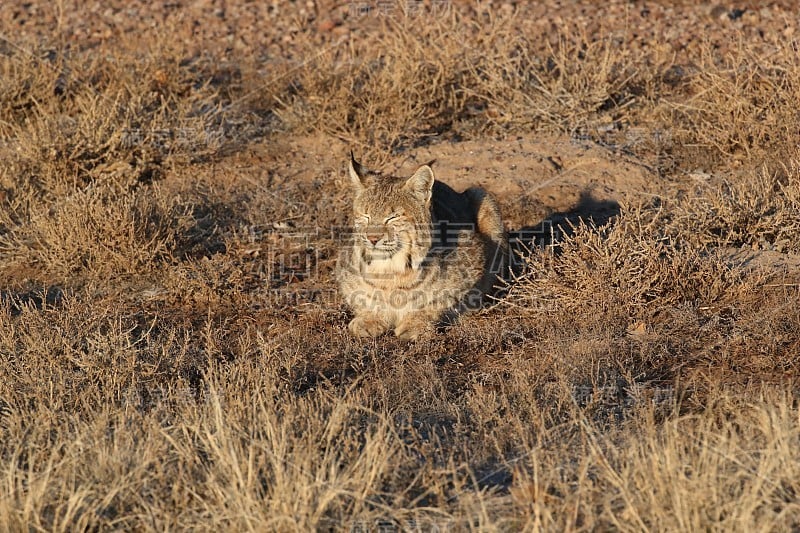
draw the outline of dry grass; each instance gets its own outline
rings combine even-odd
[[[458,3],[437,18],[395,11],[391,17],[370,17],[350,40],[338,41],[287,9],[288,59],[258,59],[210,37],[206,54],[195,53],[192,29],[165,25],[133,37],[67,46],[29,31],[0,49],[0,485],[0,530],[479,530],[788,530],[800,528],[800,417],[798,413],[800,170],[797,136],[800,65],[794,41],[758,46],[734,39],[723,54],[709,44],[673,56],[657,46],[630,46],[614,32],[596,33],[565,23],[542,39],[523,13],[506,10],[476,14]],[[389,337],[361,343],[345,335],[346,313],[329,278],[338,245],[334,228],[346,224],[347,198],[338,188],[342,141],[379,163],[422,144],[532,134],[590,139],[652,170],[653,195],[632,197],[611,221],[601,227],[569,217],[556,243],[525,252],[518,277],[500,303],[424,344],[406,345]],[[761,269],[736,259],[731,252],[744,247],[767,264]],[[291,152],[285,139],[326,144],[303,153]],[[73,17],[58,23],[64,36]]]

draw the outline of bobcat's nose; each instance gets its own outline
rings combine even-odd
[[[367,239],[373,246],[377,244],[381,239],[382,238],[382,234],[377,233],[371,234],[369,233],[365,235]]]

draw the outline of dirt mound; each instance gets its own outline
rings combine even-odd
[[[489,190],[500,202],[507,227],[512,230],[537,224],[557,214],[572,213],[604,220],[609,212],[618,211],[619,203],[632,198],[659,194],[663,186],[645,164],[603,148],[592,142],[532,135],[504,141],[488,140],[445,143],[419,149],[381,168],[376,168],[367,160],[363,162],[368,166],[389,174],[410,175],[418,165],[433,161],[437,178],[459,191],[477,185]],[[279,143],[254,148],[253,159],[270,168],[276,179],[317,184],[335,194],[340,187],[346,187],[347,181],[343,179],[349,148],[340,141],[319,136],[283,140]]]
[[[439,178],[459,190],[478,184],[494,194],[500,201],[508,228],[517,229],[535,224],[557,213],[577,213],[587,217],[598,216],[602,218],[611,210],[618,208],[618,203],[631,195],[650,195],[658,190],[658,182],[643,164],[604,149],[595,144],[566,138],[530,136],[507,141],[472,141],[442,144],[419,150],[415,155],[414,164],[436,158],[435,168]]]

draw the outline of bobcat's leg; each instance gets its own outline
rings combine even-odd
[[[358,337],[376,337],[387,331],[390,326],[389,321],[382,317],[377,315],[361,315],[356,317],[349,323],[348,328],[351,333]]]
[[[426,313],[416,313],[405,316],[398,324],[394,331],[395,335],[400,339],[412,341],[418,340],[435,332],[436,317]]]

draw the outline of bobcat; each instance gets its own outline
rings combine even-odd
[[[398,338],[414,340],[434,331],[437,325],[450,324],[463,312],[480,307],[488,294],[494,291],[508,261],[508,243],[497,203],[482,189],[473,187],[460,194],[435,178],[430,164],[421,166],[410,178],[383,176],[367,171],[356,161],[351,151],[349,174],[354,192],[353,210],[354,222],[353,243],[341,251],[335,275],[342,295],[356,315],[347,327],[354,336],[373,337],[392,329]]]

